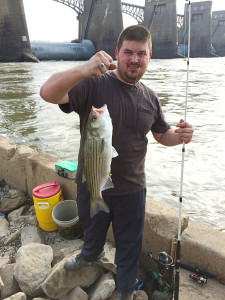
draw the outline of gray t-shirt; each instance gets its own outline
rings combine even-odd
[[[146,185],[145,174],[145,159],[148,141],[146,135],[151,130],[159,133],[163,133],[171,127],[166,121],[163,114],[158,97],[149,87],[139,82],[135,91],[131,89],[131,85],[124,83],[116,78],[114,72],[108,71],[99,78],[94,77],[89,79],[82,80],[69,91],[69,103],[60,105],[61,110],[67,113],[74,111],[79,114],[80,118],[81,146],[82,145],[86,123],[92,106],[99,108],[106,103],[112,120],[113,128],[113,134],[112,143],[119,155],[115,158],[113,158],[111,166],[112,180],[115,186],[114,188],[104,191],[102,195],[117,195],[134,193],[144,189]],[[81,185],[82,177],[82,159],[80,150],[78,161],[78,170],[75,181]]]

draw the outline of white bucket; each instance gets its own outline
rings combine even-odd
[[[64,238],[69,239],[78,238],[82,236],[82,231],[81,226],[79,220],[77,207],[76,202],[75,200],[63,200],[63,201],[57,204],[54,208],[52,212],[52,217],[57,226],[60,233]]]

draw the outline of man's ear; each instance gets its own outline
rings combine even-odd
[[[116,46],[115,53],[116,59],[118,59],[118,57],[119,51],[117,47]]]
[[[149,58],[149,62],[151,59],[152,55],[152,51],[150,51]]]

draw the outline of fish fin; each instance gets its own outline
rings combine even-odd
[[[118,153],[114,147],[112,145],[112,158],[114,158],[118,156]]]
[[[90,213],[91,218],[93,218],[99,211],[103,211],[108,213],[110,212],[109,208],[103,199],[103,198],[99,197],[101,198],[97,199],[91,200]]]
[[[110,176],[109,176],[107,181],[105,185],[104,186],[101,191],[108,190],[106,189],[114,188],[114,185]]]

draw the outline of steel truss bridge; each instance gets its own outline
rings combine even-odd
[[[140,6],[127,3],[121,2],[121,6],[122,12],[123,13],[130,15],[132,17],[137,20],[138,24],[139,24],[143,23],[144,19],[144,12],[145,8],[144,6]],[[71,8],[76,12],[78,16],[82,16],[84,12],[84,0],[52,0],[54,1],[65,5]],[[181,15],[178,15],[177,18],[177,22],[179,27],[181,26],[181,22],[183,21]]]
[[[73,9],[77,14],[79,16],[83,15],[84,11],[84,5],[83,0],[53,0],[53,1],[64,4],[65,5]]]

